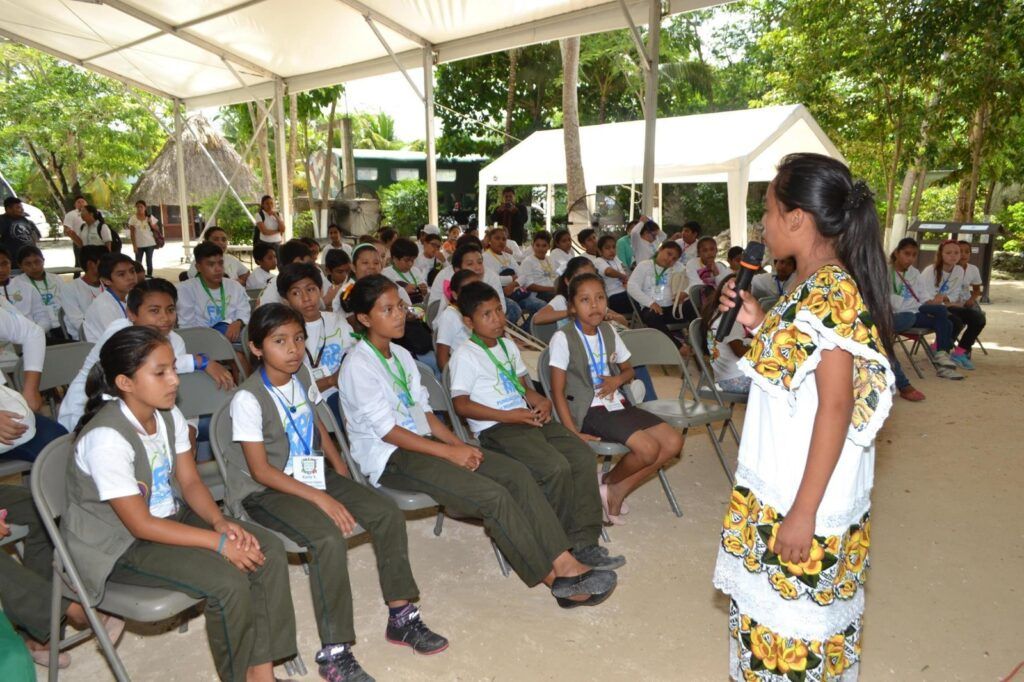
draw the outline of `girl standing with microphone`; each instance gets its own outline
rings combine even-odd
[[[766,197],[765,241],[776,258],[795,257],[798,266],[795,289],[765,315],[751,293],[741,290],[737,323],[753,331],[751,348],[738,364],[752,381],[734,488],[722,531],[714,583],[730,596],[730,674],[734,679],[775,680],[800,672],[808,679],[856,679],[861,651],[861,629],[870,532],[870,496],[873,480],[874,440],[891,407],[894,378],[887,357],[891,352],[891,312],[876,208],[866,184],[854,181],[843,163],[818,154],[792,154],[783,159]],[[734,285],[727,284],[720,302],[723,312],[735,307]]]

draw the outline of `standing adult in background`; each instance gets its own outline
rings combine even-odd
[[[257,240],[271,244],[275,251],[279,253],[280,246],[284,239],[285,224],[276,211],[273,198],[265,194],[261,199],[257,219],[255,234]]]
[[[104,246],[110,252],[112,241],[112,235],[110,227],[104,221],[102,215],[96,207],[87,204],[80,211],[83,222],[79,232],[80,246],[88,246],[93,245]]]
[[[147,205],[145,201],[139,199],[135,204],[135,213],[128,221],[130,236],[135,254],[135,261],[141,265],[145,256],[146,263],[146,273],[148,277],[153,277],[153,255],[156,248],[156,240],[153,230],[157,222],[155,218],[147,213]]]
[[[528,216],[527,207],[516,202],[514,189],[510,187],[505,187],[502,192],[502,202],[492,214],[490,222],[504,228],[507,235],[517,243],[523,245],[526,236],[525,227]]]
[[[7,197],[4,201],[5,214],[0,217],[0,244],[6,247],[12,258],[25,246],[33,246],[42,237],[36,225],[24,215],[24,207],[20,199],[16,197]]]
[[[81,228],[84,222],[79,212],[88,204],[83,196],[77,195],[74,201],[74,208],[66,213],[63,218],[62,223],[64,230],[64,235],[72,240],[75,265],[77,267],[82,267],[80,263],[80,250],[82,246],[80,234]]]

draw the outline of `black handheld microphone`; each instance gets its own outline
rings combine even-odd
[[[723,341],[730,333],[734,324],[742,303],[739,291],[750,291],[753,276],[760,270],[765,250],[763,243],[752,241],[747,244],[741,259],[740,267],[735,279],[735,306],[724,313],[720,320],[715,339],[719,342]]]

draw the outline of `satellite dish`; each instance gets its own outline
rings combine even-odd
[[[627,222],[626,214],[624,210],[612,196],[601,193],[596,193],[583,196],[570,207],[568,214],[568,228],[574,236],[580,231],[588,227],[595,230],[599,235],[606,233],[620,232],[625,230]]]

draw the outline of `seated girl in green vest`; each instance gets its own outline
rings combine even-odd
[[[273,681],[273,662],[296,656],[294,613],[288,581],[287,560],[282,543],[267,530],[225,518],[198,474],[184,417],[174,404],[179,383],[171,343],[153,328],[132,326],[118,332],[105,342],[87,383],[88,405],[76,431],[74,454],[67,467],[67,509],[60,527],[92,602],[101,604],[107,581],[175,590],[205,601],[206,633],[220,679],[240,682]]]
[[[612,470],[602,476],[600,490],[610,523],[622,525],[621,515],[629,512],[624,499],[670,459],[681,452],[684,436],[659,418],[628,403],[620,389],[634,379],[634,371],[629,362],[630,352],[614,329],[606,322],[607,300],[602,279],[596,274],[584,273],[572,279],[567,288],[567,307],[573,326],[567,325],[553,335],[550,345],[551,397],[560,420],[585,440],[605,440],[620,443],[631,449]]]
[[[350,648],[355,639],[352,596],[347,564],[347,538],[359,523],[371,535],[383,597],[390,610],[385,639],[423,654],[438,653],[448,647],[447,639],[431,631],[422,621],[418,608],[411,603],[420,596],[409,562],[404,515],[390,498],[352,480],[338,450],[321,420],[316,415],[316,405],[324,400],[304,363],[306,331],[301,314],[286,305],[271,302],[256,309],[249,324],[249,346],[257,369],[239,387],[231,402],[232,442],[226,451],[226,500],[229,509],[248,513],[254,521],[281,533],[308,550],[310,579],[321,647],[316,656],[321,676],[332,682],[372,680],[355,659]]]

